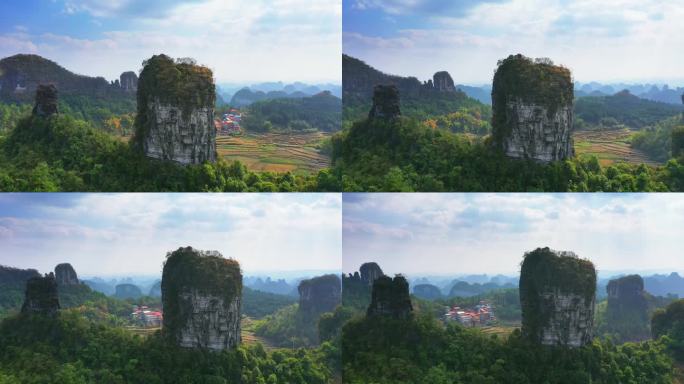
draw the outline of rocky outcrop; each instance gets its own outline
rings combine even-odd
[[[60,308],[58,296],[57,285],[54,274],[50,273],[42,277],[32,277],[26,282],[25,299],[20,312],[30,314],[39,314],[53,316],[57,314]]]
[[[126,71],[128,72],[123,72],[120,76],[120,80],[119,85],[124,91],[133,93],[137,92],[138,86],[138,77],[135,72],[131,71]]]
[[[146,61],[138,83],[138,113],[136,117],[136,130],[134,142],[141,147],[146,156],[163,160],[175,161],[184,164],[194,164],[216,161],[216,130],[214,126],[215,87],[211,70],[184,60],[175,62],[165,55],[157,55]],[[169,73],[178,75],[170,76]]]
[[[73,267],[68,263],[60,263],[55,268],[55,278],[58,285],[65,285],[63,286],[72,285],[79,285],[80,283],[77,275]]]
[[[341,300],[341,280],[337,275],[329,274],[301,281],[298,287],[299,297],[299,311],[315,316],[325,312],[330,312],[334,310],[336,306],[340,304]]]
[[[414,286],[413,290],[413,294],[417,297],[428,300],[435,300],[441,298],[442,296],[441,292],[439,288],[433,285],[429,284],[420,284]]]
[[[188,246],[169,253],[163,269],[161,288],[164,312],[163,333],[170,341],[182,347],[207,349],[216,351],[232,348],[241,342],[240,329],[242,285],[242,275],[237,261],[223,258],[217,251],[199,251]]]
[[[407,281],[403,276],[398,275],[393,278],[386,276],[382,276],[373,281],[371,302],[367,310],[367,316],[386,316],[398,319],[406,319],[411,315],[413,310],[409,293],[409,285]]]
[[[377,263],[373,262],[368,262],[361,265],[359,269],[361,281],[365,283],[370,286],[372,286],[374,281],[385,274]]]
[[[383,119],[390,120],[395,119],[401,115],[400,106],[399,92],[396,86],[392,85],[378,85],[374,87],[373,104],[369,114],[369,119]]]
[[[130,298],[135,299],[142,297],[142,293],[139,287],[133,284],[129,284],[118,284],[115,288],[115,292],[114,296],[121,299],[126,299]]]
[[[519,285],[522,314],[522,332],[524,337],[537,344],[571,347],[580,347],[590,342],[593,336],[593,321],[596,287],[596,272],[592,263],[587,260],[580,259],[571,252],[558,252],[545,248],[539,248],[534,251],[526,253],[522,265]]]
[[[58,113],[58,95],[56,86],[52,84],[42,84],[37,87],[36,91],[35,104],[32,113],[34,116],[47,117]]]
[[[608,333],[613,334],[615,339],[622,341],[638,341],[647,339],[650,335],[648,328],[648,303],[647,294],[644,290],[644,282],[640,275],[629,275],[616,279],[610,280],[606,288],[608,296],[605,317],[602,326],[602,331]]]
[[[573,105],[574,93],[570,70],[554,65],[547,59],[538,59],[534,61],[521,55],[514,55],[500,62],[494,77],[492,94],[493,130],[492,136],[494,145],[510,157],[531,159],[544,162],[560,160],[574,156],[574,146],[572,138],[573,122]]]
[[[442,92],[455,92],[456,90],[454,82],[450,74],[446,71],[441,71],[433,74],[433,85],[436,90]]]

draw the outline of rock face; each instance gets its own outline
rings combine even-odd
[[[359,269],[361,281],[365,282],[367,285],[372,286],[374,281],[385,274],[377,263],[373,262],[368,262],[361,265]]]
[[[534,251],[526,253],[522,264],[520,280],[520,295],[522,314],[522,332],[524,337],[537,344],[571,347],[580,347],[590,342],[593,336],[593,321],[596,285],[596,272],[592,263],[587,260],[580,259],[571,252],[558,252],[545,248],[539,248]]]
[[[119,85],[124,91],[133,93],[137,92],[138,86],[138,77],[135,72],[131,71],[126,71],[128,72],[123,72],[120,76],[120,80]]]
[[[136,299],[141,297],[142,293],[139,287],[133,284],[120,284],[115,286],[115,292],[114,296],[118,298],[123,299],[131,298]]]
[[[136,131],[134,140],[148,157],[174,161],[184,164],[196,164],[216,161],[216,132],[214,121],[215,87],[211,70],[187,61],[176,62],[164,55],[154,56],[146,62],[138,83],[138,113],[136,117]],[[170,72],[178,75],[169,77]]]
[[[340,304],[341,300],[341,280],[337,275],[329,274],[301,281],[298,287],[299,296],[299,311],[315,315],[326,312],[330,312],[334,310],[336,306]]]
[[[547,59],[538,59],[534,61],[521,55],[515,55],[501,61],[495,74],[492,93],[493,131],[493,143],[508,156],[516,158],[527,158],[543,162],[547,162],[565,159],[574,155],[574,146],[572,138],[573,122],[573,106],[574,92],[570,71],[564,67],[555,66]]]
[[[608,298],[604,324],[605,331],[616,335],[617,338],[622,341],[637,341],[647,339],[650,335],[648,328],[648,302],[644,288],[644,282],[640,275],[629,275],[616,279],[610,280],[607,286]]]
[[[31,277],[26,283],[25,299],[21,311],[23,313],[48,315],[53,316],[57,314],[60,308],[58,296],[57,285],[54,274],[50,273],[42,277]]]
[[[387,316],[398,319],[404,319],[409,317],[413,311],[409,293],[409,284],[403,276],[398,275],[393,279],[387,276],[382,276],[376,279],[373,284],[371,302],[367,310],[367,316]]]
[[[56,86],[52,84],[42,84],[37,87],[36,91],[35,104],[32,113],[37,116],[43,117],[47,117],[58,113],[58,95]]]
[[[58,285],[78,285],[80,284],[76,273],[73,267],[68,263],[60,263],[55,268],[55,278]]]
[[[241,342],[240,329],[242,285],[242,276],[238,262],[231,259],[224,259],[217,251],[199,251],[188,246],[169,253],[163,269],[161,288],[164,311],[163,333],[169,340],[182,347],[207,349],[217,351],[235,347]]]
[[[442,296],[441,292],[439,288],[433,285],[429,284],[420,284],[414,286],[413,290],[413,294],[418,297],[424,299],[431,300],[435,300],[441,298]]]
[[[454,82],[450,74],[446,71],[441,71],[434,74],[433,79],[433,85],[436,90],[443,92],[453,92],[456,90]]]
[[[393,85],[378,85],[374,87],[373,104],[369,114],[369,119],[377,119],[375,118],[391,120],[401,116],[400,107],[399,91],[397,87]]]

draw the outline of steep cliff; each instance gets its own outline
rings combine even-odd
[[[580,259],[571,252],[557,252],[544,247],[525,254],[521,269],[520,282],[520,297],[522,312],[522,332],[525,337],[534,343],[572,347],[582,346],[590,342],[593,336],[593,321],[596,287],[596,272],[592,263],[587,260]]]
[[[55,278],[58,285],[76,285],[80,284],[76,272],[72,266],[68,263],[60,263],[55,268]]]
[[[374,119],[376,118],[390,120],[397,118],[401,115],[400,108],[400,101],[399,92],[396,86],[392,85],[376,85],[374,89],[373,102],[369,115],[369,119]]]
[[[128,72],[123,72],[120,76],[120,86],[124,91],[133,93],[137,92],[138,86],[138,77],[135,72],[131,71],[126,71]]]
[[[321,313],[333,311],[341,301],[341,280],[337,275],[329,274],[301,281],[298,287],[299,296],[299,311],[308,314],[315,316],[320,315]]]
[[[58,296],[57,285],[53,272],[42,277],[32,277],[26,282],[25,299],[21,311],[22,313],[33,314],[40,314],[53,316],[58,313],[60,306]]]
[[[242,285],[242,276],[238,262],[231,259],[224,259],[217,251],[199,251],[188,246],[169,253],[163,269],[161,288],[164,312],[163,335],[172,342],[183,347],[221,350],[235,347],[241,342],[240,329]]]
[[[157,55],[146,61],[138,82],[138,112],[136,116],[134,142],[148,157],[174,161],[184,164],[194,164],[206,162],[216,161],[216,130],[214,126],[215,87],[211,70],[187,60],[174,60],[164,55]]]
[[[56,87],[52,84],[46,85],[42,84],[37,86],[36,91],[34,107],[32,111],[33,116],[47,117],[58,113],[58,92]]]
[[[526,158],[547,162],[565,159],[574,155],[572,135],[573,123],[573,102],[574,94],[572,78],[569,70],[563,67],[553,65],[548,59],[538,59],[534,61],[521,55],[512,55],[498,63],[498,67],[494,76],[492,95],[492,109],[493,113],[492,126],[493,132],[492,136],[494,145],[508,156],[518,158]]]
[[[365,282],[367,285],[372,286],[374,281],[385,274],[377,263],[373,262],[368,262],[361,265],[359,269],[361,281]]]
[[[648,317],[649,319],[647,294],[644,290],[644,282],[640,275],[629,275],[616,279],[610,280],[607,286],[607,292],[608,296],[606,312],[601,331],[613,334],[615,339],[622,341],[639,341],[649,338],[650,334],[648,327]]]
[[[373,282],[371,302],[367,310],[367,316],[387,316],[398,319],[404,319],[409,317],[413,310],[409,293],[409,285],[407,281],[403,276],[398,275],[393,278],[386,276],[382,276],[378,278]]]
[[[455,92],[456,90],[454,82],[450,74],[446,71],[441,71],[433,74],[433,85],[436,90],[442,92]]]

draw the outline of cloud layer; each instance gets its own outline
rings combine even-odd
[[[553,194],[387,194],[355,195],[345,194],[343,201],[343,270],[347,272],[357,270],[360,264],[367,261],[376,261],[389,273],[452,275],[475,273],[517,273],[524,252],[545,246],[560,250],[569,250],[593,261],[600,271],[684,271],[680,248],[681,229],[684,224],[684,199],[676,195],[651,194],[641,195]]]
[[[438,2],[426,0],[399,0],[378,2],[371,0],[350,0],[344,11],[343,51],[361,58],[387,72],[428,78],[437,70],[448,69],[458,83],[490,83],[497,60],[518,52],[533,57],[549,57],[571,69],[578,81],[667,81],[673,84],[681,84],[684,78],[678,65],[684,58],[684,53],[678,49],[684,42],[684,28],[681,23],[684,13],[684,3],[674,0],[651,1],[629,0],[605,0],[598,6],[593,0],[525,0],[452,2],[459,5],[449,6],[450,2]],[[368,21],[371,14],[377,22],[372,24]]]
[[[341,0],[322,0],[314,2],[303,0],[182,0],[156,0],[143,2],[135,0],[55,0],[37,7],[34,0],[11,0],[0,5],[0,22],[0,57],[21,53],[36,53],[54,60],[76,73],[115,79],[123,71],[140,69],[141,62],[154,54],[165,53],[173,57],[191,57],[212,68],[218,81],[244,83],[260,81],[325,81],[340,82],[341,66],[339,56],[341,49]]]
[[[199,249],[219,250],[224,256],[237,259],[245,271],[339,270],[341,263],[341,197],[336,194],[154,194],[0,194],[0,253],[0,264],[26,268],[36,268],[47,273],[59,262],[71,262],[79,273],[95,275],[136,275],[160,273],[166,252],[189,245]]]

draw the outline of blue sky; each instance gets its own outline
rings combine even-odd
[[[681,249],[681,236],[684,225],[684,198],[675,194],[478,194],[343,194],[343,272],[354,272],[364,262],[376,260],[387,274],[403,273],[413,277],[422,275],[501,274],[514,275],[518,273],[523,254],[538,247],[548,246],[553,249],[573,251],[581,257],[591,259],[600,273],[628,271],[645,272],[684,272],[684,260]]]
[[[165,53],[173,57],[191,57],[212,68],[219,82],[248,83],[266,81],[341,82],[341,0],[35,0],[3,0],[0,4],[0,57],[21,53],[35,53],[46,57],[77,73],[94,76],[103,76],[110,80],[117,78],[121,72],[140,69],[142,61],[154,54]]]
[[[343,52],[362,59],[385,72],[401,75],[412,75],[424,80],[439,70],[448,70],[457,83],[472,84],[490,83],[498,60],[518,52],[533,57],[547,57],[571,69],[576,80],[583,82],[595,81],[608,82],[666,82],[672,85],[684,85],[680,63],[684,60],[684,52],[678,48],[684,45],[684,2],[677,0],[553,0],[473,0],[453,1],[431,0],[343,0]]]
[[[113,194],[0,194],[0,264],[23,268],[34,268],[47,273],[59,262],[71,262],[78,274],[91,276],[152,275],[159,274],[167,251],[189,245],[199,249],[217,250],[225,256],[238,259],[245,273],[252,274],[284,271],[341,270],[341,198],[339,194]]]

